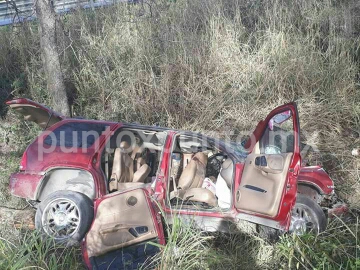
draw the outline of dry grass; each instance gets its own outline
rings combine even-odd
[[[101,10],[94,14],[82,14],[68,17],[64,26],[72,40],[71,58],[77,59],[71,76],[76,87],[75,111],[79,114],[94,118],[151,124],[158,123],[163,126],[204,131],[233,131],[235,135],[247,133],[273,108],[286,102],[294,100],[298,101],[304,142],[309,143],[322,154],[315,162],[322,164],[333,178],[342,195],[357,207],[359,178],[359,161],[350,156],[351,149],[359,145],[360,101],[358,74],[359,38],[348,36],[339,28],[345,23],[341,13],[346,8],[340,5],[335,6],[329,1],[297,1],[290,5],[280,1],[256,1],[252,3],[235,1],[178,1],[174,3],[166,1],[146,2],[150,5],[133,5]]]
[[[49,269],[53,270],[70,269],[85,269],[81,261],[79,247],[65,248],[60,247],[51,239],[42,239],[37,231],[18,231],[13,228],[1,228],[0,235],[0,269],[7,270],[30,269],[35,269],[42,270]]]
[[[323,165],[335,182],[338,193],[350,202],[352,208],[359,208],[360,188],[360,159],[351,156],[351,148],[359,147],[360,105],[359,77],[360,51],[358,34],[349,32],[346,16],[348,1],[312,0],[281,1],[277,0],[265,1],[226,0],[164,1],[145,0],[141,5],[119,5],[90,12],[78,12],[61,18],[63,31],[59,32],[59,49],[73,108],[76,114],[91,118],[144,123],[209,132],[220,132],[222,136],[234,137],[248,133],[272,108],[295,99],[299,106],[303,142],[310,144],[317,151],[303,155],[307,163]],[[46,91],[38,41],[37,25],[30,24],[23,27],[1,29],[0,78],[1,100],[11,92],[16,96],[27,96],[51,106]],[[353,254],[354,249],[346,246],[346,242],[357,238],[348,237],[349,230],[341,229],[337,239],[326,237],[306,240],[309,247],[319,240],[320,247],[316,246],[316,255],[328,252],[321,245],[328,245],[329,241],[344,249],[341,254]],[[233,240],[225,238],[227,250],[210,249],[221,255],[213,265],[235,269],[237,254],[243,252]],[[290,264],[289,268],[303,267],[311,268],[310,264],[304,264],[300,255],[290,248],[279,259],[285,269],[288,265],[288,259],[293,255],[299,257],[300,263]],[[354,259],[350,257],[351,265],[337,261],[329,266],[324,263],[326,269],[353,268]],[[17,131],[8,136],[11,146],[16,146],[17,137]],[[262,245],[254,244],[257,257],[268,253],[261,250]],[[281,243],[295,246],[297,240],[286,238]],[[354,32],[359,22],[354,8],[353,15]],[[13,167],[1,161],[3,167],[9,168]],[[310,258],[311,265],[321,266]],[[0,113],[4,116],[5,110],[1,106]],[[303,252],[312,253],[303,246]]]

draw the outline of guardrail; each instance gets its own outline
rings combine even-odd
[[[33,20],[36,18],[35,7],[35,0],[0,0],[0,26],[23,22],[23,21],[28,20]],[[106,6],[121,2],[129,2],[125,0],[52,0],[55,11],[58,14],[70,12],[73,10],[81,8],[85,9],[89,8],[94,9],[98,7]],[[135,1],[128,1],[131,2],[137,2]]]

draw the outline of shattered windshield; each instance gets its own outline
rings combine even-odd
[[[246,158],[248,155],[248,151],[246,151],[244,147],[239,143],[233,142],[225,143],[225,147],[230,151],[228,152],[233,152],[234,154],[240,158]]]

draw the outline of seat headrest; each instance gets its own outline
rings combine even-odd
[[[195,154],[193,158],[194,160],[198,160],[199,161],[204,165],[206,166],[207,164],[208,157],[205,153],[201,152],[199,152]]]
[[[130,146],[128,142],[124,141],[123,140],[120,144],[119,148],[126,149],[128,149]]]
[[[229,158],[223,162],[222,167],[220,174],[223,179],[224,179],[227,184],[228,187],[231,188],[231,185],[233,181],[233,161]]]

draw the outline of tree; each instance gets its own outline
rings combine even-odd
[[[64,82],[63,74],[61,69],[59,56],[56,43],[56,16],[53,5],[51,0],[36,0],[35,4],[36,12],[39,23],[40,42],[44,65],[46,76],[48,90],[53,100],[53,106],[54,110],[66,116],[70,116],[70,112],[66,90]]]

